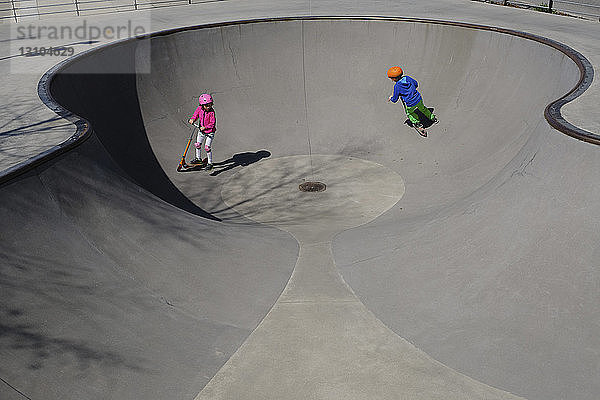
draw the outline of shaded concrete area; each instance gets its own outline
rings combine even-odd
[[[198,392],[243,341],[270,308],[285,284],[296,260],[297,244],[289,236],[271,229],[247,226],[242,232],[234,227],[213,229],[208,221],[193,216],[157,199],[135,185],[111,161],[94,137],[47,169],[8,185],[2,189],[3,208],[2,273],[2,376],[32,398],[152,398],[191,397]],[[257,250],[254,256],[243,251],[248,245]],[[274,263],[264,264],[263,257],[273,259]]]
[[[594,399],[598,390],[599,336],[598,199],[594,172],[600,167],[597,147],[566,136],[552,129],[543,118],[544,107],[570,90],[579,81],[579,68],[561,52],[537,42],[497,32],[425,22],[346,20],[289,20],[183,30],[152,37],[150,58],[135,48],[149,44],[140,40],[103,49],[69,65],[52,81],[51,94],[63,106],[89,121],[94,132],[80,147],[0,187],[3,227],[2,253],[3,323],[0,345],[8,356],[0,371],[7,382],[32,398],[403,398],[465,398]],[[175,168],[190,131],[185,122],[196,106],[199,92],[213,93],[219,125],[213,148],[218,167],[212,172],[177,173]],[[391,64],[401,64],[419,83],[420,92],[441,121],[425,140],[405,125],[401,107],[386,102],[392,87],[384,72]],[[298,184],[315,178],[329,184],[326,192],[297,195]],[[151,74],[122,73],[150,66]]]

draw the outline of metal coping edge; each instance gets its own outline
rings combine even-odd
[[[392,16],[324,16],[297,16],[234,20],[222,22],[201,24],[158,31],[102,45],[85,51],[57,64],[44,73],[38,84],[38,95],[45,105],[57,114],[75,125],[76,131],[71,137],[57,145],[33,157],[0,172],[0,185],[5,183],[26,172],[54,158],[79,145],[91,136],[92,129],[88,121],[72,113],[57,102],[51,95],[50,88],[54,76],[63,70],[69,65],[106,47],[120,45],[134,41],[169,35],[187,31],[235,25],[272,22],[334,20],[378,21],[419,23],[451,26],[490,31],[511,35],[535,41],[552,47],[562,52],[574,61],[580,70],[580,78],[577,84],[565,95],[549,104],[544,111],[545,118],[553,128],[567,135],[592,144],[600,145],[600,136],[580,128],[565,120],[560,111],[563,106],[578,97],[588,89],[593,81],[594,73],[593,66],[586,57],[572,48],[555,40],[522,31],[505,28],[454,21]]]

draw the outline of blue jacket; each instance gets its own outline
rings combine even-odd
[[[412,107],[417,105],[422,99],[420,94],[417,90],[418,82],[409,76],[403,76],[399,81],[395,83],[393,95],[391,99],[392,102],[396,103],[401,95],[403,100],[407,107]]]

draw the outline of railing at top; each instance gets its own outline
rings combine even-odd
[[[225,1],[227,0],[74,0],[70,1],[58,0],[50,1],[45,4],[39,4],[38,0],[0,0],[0,22],[10,21],[19,22],[25,19],[35,18],[39,18],[43,16],[63,14],[85,15],[139,10],[164,7]]]
[[[557,12],[586,17],[600,21],[600,0],[540,0],[536,1],[522,0],[475,0],[478,1],[483,1],[498,4],[517,6],[530,8],[551,13]]]

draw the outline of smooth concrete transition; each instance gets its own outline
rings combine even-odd
[[[567,136],[551,128],[542,115],[546,105],[573,89],[581,71],[567,55],[543,43],[499,32],[423,21],[343,19],[292,19],[183,29],[100,49],[67,65],[52,79],[50,93],[59,104],[90,122],[93,132],[80,146],[0,187],[2,231],[2,326],[0,344],[3,354],[1,395],[56,399],[540,399],[596,399],[600,389],[600,270],[600,209],[598,147]],[[175,172],[190,131],[187,122],[202,91],[214,95],[218,127],[213,146],[216,167],[211,171]],[[393,87],[384,72],[396,63],[419,82],[419,91],[440,120],[424,139],[406,125],[401,105],[386,102]],[[300,183],[315,180],[328,185],[324,193],[299,192]]]
[[[268,398],[304,399],[309,398],[362,399],[366,398],[491,399],[514,399],[518,398],[470,379],[436,362],[385,327],[360,301],[339,275],[331,249],[331,238],[337,233],[371,221],[386,211],[400,200],[406,188],[400,176],[378,164],[348,157],[312,155],[276,158],[240,171],[225,184],[222,190],[223,201],[241,214],[263,223],[276,226],[293,234],[300,244],[300,255],[290,281],[276,304],[259,326],[196,399],[245,399]],[[327,193],[308,194],[293,189],[307,177],[327,183]]]

